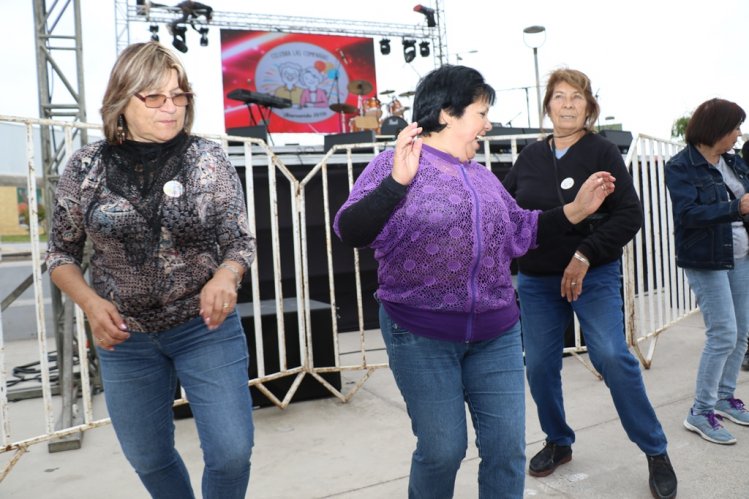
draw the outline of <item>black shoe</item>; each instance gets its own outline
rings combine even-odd
[[[743,361],[741,366],[743,370],[748,371],[749,371],[749,351],[744,357]]]
[[[647,456],[649,471],[649,484],[652,495],[656,499],[671,499],[676,497],[677,489],[677,479],[668,455],[665,453],[657,456]]]
[[[529,475],[536,477],[542,477],[550,475],[560,465],[569,462],[572,458],[572,451],[571,446],[563,446],[548,442],[546,442],[544,448],[540,451],[530,460],[529,467]]]

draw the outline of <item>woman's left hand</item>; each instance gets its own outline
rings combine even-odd
[[[392,172],[391,174],[394,180],[402,185],[410,185],[418,170],[419,166],[419,160],[423,141],[419,136],[422,130],[415,121],[404,128],[398,135],[396,140]]]
[[[229,314],[233,312],[237,302],[236,280],[232,274],[228,272],[217,272],[203,287],[200,294],[200,314],[209,330],[214,330],[218,328]]]
[[[573,202],[564,205],[564,212],[569,221],[573,224],[577,224],[596,211],[601,205],[608,195],[614,192],[615,186],[615,178],[610,172],[604,171],[599,171],[592,174],[583,184],[577,194]]]
[[[561,296],[565,298],[570,302],[577,300],[582,293],[583,282],[588,270],[588,265],[574,257],[573,257],[565,269],[563,275],[561,282]]]

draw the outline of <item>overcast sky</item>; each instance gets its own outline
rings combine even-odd
[[[514,2],[467,0],[444,0],[449,60],[455,63],[457,54],[462,54],[464,64],[478,68],[497,91],[498,99],[490,114],[492,121],[522,127],[528,126],[528,108],[532,127],[537,124],[533,51],[524,44],[523,27],[542,24],[546,29],[546,40],[537,52],[542,83],[551,70],[563,66],[579,69],[590,75],[602,109],[602,121],[621,123],[624,129],[669,139],[672,122],[710,97],[728,98],[749,111],[748,66],[741,55],[748,44],[749,4],[746,0],[630,0],[626,2],[525,0]],[[3,75],[0,79],[0,114],[38,117],[37,83],[32,4],[31,0],[1,0],[4,12],[0,25],[5,41],[0,47]],[[218,11],[364,20],[412,25],[424,22],[424,16],[412,11],[413,4],[399,0],[379,0],[371,2],[328,0],[321,2],[291,0],[272,2],[244,0],[205,0]],[[116,54],[114,0],[81,0],[87,120],[100,123],[99,109],[108,74]],[[199,46],[197,33],[188,32],[189,53],[181,55],[198,96],[196,132],[223,132],[221,70],[218,32],[211,31],[208,48]],[[399,93],[412,90],[421,76],[433,68],[433,59],[418,57],[411,65],[404,62],[399,40],[392,40],[392,54],[382,57],[376,47],[377,90],[392,89]],[[130,23],[130,42],[148,40],[148,24]],[[170,42],[162,26],[162,41]],[[524,87],[531,87],[527,104]],[[57,78],[53,88],[60,89],[62,84]]]

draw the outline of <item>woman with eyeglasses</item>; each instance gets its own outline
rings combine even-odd
[[[106,139],[83,147],[72,155],[59,181],[47,255],[51,280],[85,312],[95,344],[109,414],[123,452],[153,498],[195,498],[186,466],[175,448],[172,406],[178,381],[187,393],[204,457],[202,497],[217,499],[244,498],[248,486],[253,435],[252,405],[248,384],[247,342],[235,309],[238,287],[255,254],[255,241],[249,230],[243,192],[238,176],[219,144],[190,135],[194,114],[193,97],[183,66],[171,51],[156,42],[133,44],[121,53],[112,70],[101,110]],[[89,279],[83,275],[84,248],[87,238],[91,243]]]

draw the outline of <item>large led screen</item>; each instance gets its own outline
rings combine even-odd
[[[371,38],[238,30],[221,30],[221,42],[225,125],[226,129],[266,123],[269,132],[298,133],[336,133],[349,131],[349,124],[360,114],[364,114],[369,103],[377,101],[377,89],[373,42]]]

